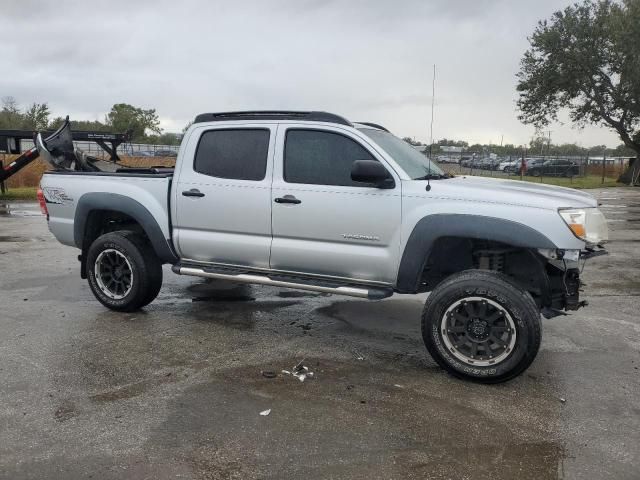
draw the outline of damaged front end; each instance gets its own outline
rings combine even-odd
[[[567,311],[577,310],[589,303],[580,299],[581,286],[585,286],[579,278],[587,260],[607,253],[603,246],[608,242],[608,228],[606,219],[600,210],[596,207],[586,208],[559,208],[557,212],[575,237],[584,242],[584,246],[581,250],[573,249],[538,249],[538,253],[547,259],[546,271],[549,283],[549,294],[547,300],[543,305],[542,313],[547,317],[552,317]]]
[[[548,280],[548,295],[544,306],[541,311],[546,318],[550,318],[560,315],[566,315],[565,311],[574,311],[589,304],[586,300],[580,300],[580,293],[585,285],[581,280],[580,275],[588,259],[607,254],[606,250],[600,246],[597,251],[594,247],[583,250],[539,250],[540,254],[547,258],[546,272]]]

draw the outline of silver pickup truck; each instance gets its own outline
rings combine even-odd
[[[80,249],[80,271],[98,300],[111,310],[134,311],[152,302],[162,286],[162,264],[170,264],[176,274],[293,288],[380,300],[395,294],[429,293],[422,316],[422,333],[427,349],[437,362],[454,375],[487,383],[505,381],[523,372],[535,358],[541,341],[541,313],[550,316],[585,305],[579,299],[581,261],[601,253],[608,236],[606,222],[593,196],[574,190],[524,182],[449,175],[383,127],[372,123],[353,123],[337,115],[321,112],[275,112],[208,113],[199,115],[184,136],[174,168],[119,169],[114,172],[82,172],[68,168],[43,174],[40,193],[51,231],[61,243]],[[40,138],[38,148],[45,157],[53,155]]]

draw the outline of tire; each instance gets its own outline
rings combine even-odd
[[[422,318],[422,334],[427,349],[436,362],[454,376],[482,383],[498,383],[510,380],[522,373],[534,360],[540,347],[542,326],[539,310],[531,295],[510,278],[497,272],[484,270],[468,270],[453,275],[446,279],[433,290],[426,301]]]
[[[162,264],[148,242],[142,235],[129,231],[115,231],[103,235],[97,238],[89,248],[86,259],[86,267],[88,282],[93,294],[103,305],[112,310],[128,312],[137,310],[153,301],[158,294],[162,284]]]

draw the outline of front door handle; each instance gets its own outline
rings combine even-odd
[[[197,189],[190,189],[192,190],[183,191],[182,194],[183,196],[190,197],[203,197],[206,195]]]
[[[300,204],[301,200],[297,199],[295,196],[291,195],[286,195],[283,197],[274,198],[276,203],[287,204]]]

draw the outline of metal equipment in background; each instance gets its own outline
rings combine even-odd
[[[47,132],[37,133],[26,130],[0,130],[0,150],[12,154],[21,154],[14,161],[0,169],[0,182],[4,182],[41,155],[53,169],[68,169],[80,171],[99,171],[100,169],[93,164],[100,159],[85,154],[79,149],[75,149],[72,141],[95,141],[109,156],[109,160],[114,163],[121,161],[117,154],[117,149],[120,144],[129,141],[129,133],[120,134],[106,132],[72,131],[68,116],[61,127],[54,132]],[[34,140],[34,147],[22,153],[22,140]]]

